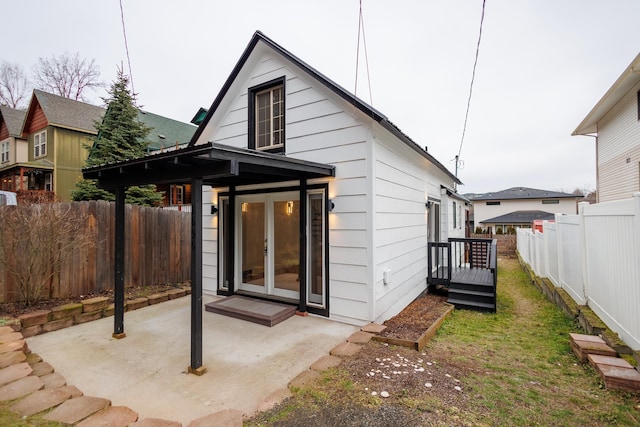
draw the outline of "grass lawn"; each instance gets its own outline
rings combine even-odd
[[[250,426],[267,425],[289,426],[304,425],[326,426],[345,425],[357,426],[416,425],[500,425],[509,426],[554,425],[571,426],[640,425],[640,395],[606,390],[595,371],[590,366],[580,364],[569,348],[569,332],[582,332],[578,324],[546,299],[530,282],[516,259],[500,258],[499,264],[497,313],[482,313],[457,309],[422,352],[370,342],[355,356],[344,360],[338,368],[325,371],[316,383],[294,392],[294,396],[272,410],[258,415],[244,425]],[[366,376],[385,356],[390,360],[396,357],[412,366],[418,364],[427,368],[424,372],[384,379],[378,375],[373,379]],[[372,395],[372,390],[385,386],[384,381],[388,381],[388,388],[393,390],[387,399]]]

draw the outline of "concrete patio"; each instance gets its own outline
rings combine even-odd
[[[241,320],[203,311],[203,363],[209,372],[200,377],[187,373],[190,357],[190,297],[185,297],[125,313],[125,330],[127,337],[120,340],[112,338],[113,316],[29,338],[27,342],[31,351],[38,354],[71,384],[79,388],[84,394],[109,399],[114,406],[126,406],[137,412],[140,418],[158,418],[177,421],[186,426],[190,421],[224,409],[240,410],[245,416],[251,416],[266,397],[280,389],[286,389],[289,382],[337,345],[345,341],[358,327],[313,316],[303,317],[295,316],[271,328]],[[216,298],[204,296],[204,304]]]

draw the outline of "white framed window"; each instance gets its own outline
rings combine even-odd
[[[283,85],[279,85],[259,92],[255,94],[256,118],[256,146],[257,150],[274,148],[282,146],[284,139],[284,106]]]
[[[49,191],[53,191],[52,182],[52,174],[50,173],[46,173],[44,179],[44,190]]]
[[[184,186],[182,185],[170,185],[170,205],[179,205],[184,204]]]
[[[45,130],[34,135],[34,158],[46,156],[47,152],[47,134]]]
[[[0,145],[0,162],[4,163],[9,161],[10,148],[9,147],[9,140],[5,141],[3,141]]]

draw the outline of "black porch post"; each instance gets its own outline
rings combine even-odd
[[[300,186],[299,205],[300,205],[299,232],[300,236],[299,251],[300,256],[299,261],[299,272],[300,298],[297,312],[301,315],[307,315],[307,307],[306,303],[307,297],[307,193],[307,183],[306,178],[300,179]]]
[[[202,366],[202,200],[202,178],[191,178],[191,185],[192,202],[191,225],[191,356],[190,365],[188,371],[196,375],[201,375],[206,372],[206,368]]]
[[[236,218],[235,220],[236,211],[235,207],[236,195],[236,187],[232,185],[229,188],[229,212],[227,224],[228,224],[228,229],[224,231],[225,235],[226,255],[226,266],[228,283],[227,284],[228,294],[232,296],[235,292],[235,227]]]
[[[125,244],[125,187],[116,187],[115,192],[115,250],[114,283],[114,331],[112,336],[119,339],[126,337],[124,330],[124,276]]]

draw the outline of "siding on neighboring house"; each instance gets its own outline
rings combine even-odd
[[[474,210],[474,221],[475,225],[483,227],[483,221],[507,214],[512,212],[521,211],[539,210],[551,213],[557,213],[571,215],[577,214],[577,203],[575,198],[554,198],[552,197],[548,199],[531,199],[509,200],[500,200],[500,205],[487,205],[487,201],[481,200],[473,202]],[[543,200],[559,200],[559,204],[543,204]]]
[[[50,134],[55,135],[51,140],[54,145],[48,147],[55,159],[54,180],[54,190],[62,200],[71,200],[71,192],[75,187],[75,183],[82,176],[81,169],[84,165],[89,152],[84,148],[84,144],[90,144],[92,136],[85,133],[66,129],[56,128],[51,128]]]
[[[615,200],[631,197],[634,192],[640,191],[640,124],[638,120],[638,114],[637,93],[640,89],[640,83],[638,83],[604,116],[598,124],[597,151],[598,175],[598,198],[599,202]]]

